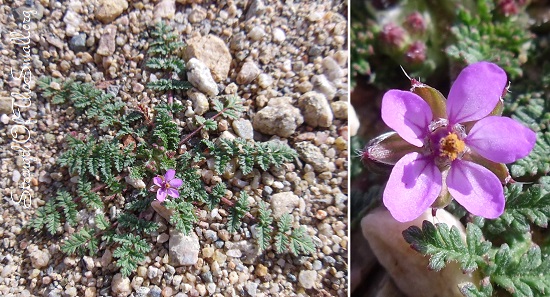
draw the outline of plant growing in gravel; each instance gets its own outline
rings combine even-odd
[[[217,131],[219,119],[237,120],[245,109],[237,96],[220,96],[212,99],[212,117],[197,116],[193,119],[197,126],[182,138],[183,130],[174,119],[185,109],[170,96],[168,102],[159,104],[151,109],[140,104],[136,109],[122,107],[126,105],[112,95],[85,83],[42,78],[39,85],[43,95],[57,104],[74,105],[78,111],[97,123],[107,133],[87,136],[74,132],[66,137],[67,149],[58,159],[58,165],[67,168],[70,175],[78,176],[77,188],[60,188],[56,197],[52,197],[36,212],[36,216],[29,226],[38,231],[45,229],[51,235],[59,234],[64,224],[76,229],[63,243],[61,248],[65,253],[96,254],[100,249],[113,248],[113,256],[123,276],[130,275],[151,249],[150,234],[158,230],[158,223],[151,220],[152,207],[164,208],[171,213],[168,219],[175,229],[185,234],[193,231],[199,209],[227,208],[226,227],[230,233],[240,232],[244,221],[256,225],[262,231],[258,241],[261,250],[267,249],[272,242],[275,250],[281,254],[288,248],[294,255],[313,252],[315,246],[303,227],[291,223],[290,215],[280,219],[277,228],[271,225],[274,221],[262,200],[257,206],[245,190],[233,196],[227,179],[222,176],[229,170],[238,168],[244,177],[248,176],[255,170],[267,170],[295,160],[297,153],[286,145],[278,142],[257,143],[239,138],[210,140],[206,138]],[[167,55],[176,51],[181,47],[163,25],[158,25],[153,35],[156,39],[150,48],[150,53]],[[209,165],[218,178],[212,185],[205,184],[198,170]],[[174,68],[179,64],[175,59],[169,68],[154,68],[164,63],[157,59],[148,67],[182,73],[182,68]],[[151,85],[152,90],[160,90],[157,85]],[[195,141],[193,146],[188,146],[189,141]]]

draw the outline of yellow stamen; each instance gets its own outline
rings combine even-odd
[[[465,145],[464,141],[460,140],[455,133],[449,133],[449,135],[444,138],[440,139],[440,156],[448,158],[452,161],[456,159],[460,153],[465,150]]]

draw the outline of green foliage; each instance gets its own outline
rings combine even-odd
[[[277,253],[283,253],[288,250],[297,257],[300,254],[312,254],[315,250],[315,245],[309,235],[308,235],[304,226],[300,226],[297,228],[292,228],[292,216],[288,214],[283,214],[279,219],[277,224],[278,228],[275,238],[275,242],[274,246]]]
[[[504,213],[498,218],[494,220],[486,220],[484,228],[488,233],[497,236],[501,236],[501,234],[510,232],[518,234],[526,233],[530,232],[531,228],[530,224],[534,224],[543,228],[547,228],[550,215],[550,194],[544,192],[540,185],[533,185],[524,192],[521,184],[513,184],[507,187],[506,194],[507,199]]]
[[[44,96],[52,99],[52,104],[62,104],[69,101],[75,106],[77,110],[85,113],[89,119],[94,119],[98,121],[101,128],[109,127],[119,123],[120,116],[119,113],[125,105],[120,99],[114,99],[113,95],[95,88],[94,84],[69,81],[64,82],[59,89],[53,88],[52,85],[60,85],[59,81],[48,77],[42,77],[39,81],[38,85]]]
[[[96,226],[99,230],[105,230],[109,228],[110,227],[110,223],[103,213],[98,213],[95,218],[95,222]]]
[[[180,194],[180,197],[185,197],[185,200],[203,202],[207,202],[208,198],[208,194],[206,191],[202,182],[200,174],[196,170],[192,168],[188,168],[181,171],[177,176],[183,180],[183,184],[178,190]]]
[[[40,78],[37,82],[38,87],[42,91],[42,95],[47,98],[51,98],[51,102],[54,104],[61,104],[65,103],[66,99],[70,97],[72,81],[67,81],[63,82],[59,79],[44,76]]]
[[[56,201],[57,207],[62,209],[64,215],[67,222],[70,226],[75,226],[77,223],[77,204],[73,200],[73,199],[69,193],[65,191],[59,191],[56,197]]]
[[[93,209],[103,209],[104,206],[102,201],[100,197],[97,193],[92,191],[91,185],[92,184],[82,179],[80,179],[78,185],[78,190],[77,192],[79,197],[81,197],[83,204],[87,207]]]
[[[217,174],[222,174],[231,160],[236,158],[241,170],[244,175],[248,174],[252,171],[254,166],[259,166],[263,171],[267,170],[272,166],[280,167],[283,163],[293,161],[297,157],[297,153],[290,147],[281,143],[275,142],[256,143],[248,142],[240,137],[235,139],[218,139],[218,145],[208,140],[203,140],[203,142],[209,149],[211,154],[215,159],[215,170]]]
[[[30,227],[32,228],[37,232],[41,231],[45,227],[48,232],[53,235],[57,233],[62,223],[62,218],[71,226],[75,226],[77,223],[77,204],[74,202],[72,196],[66,191],[62,190],[57,193],[56,197],[50,198],[46,204],[36,210],[35,216],[30,223]]]
[[[92,255],[97,253],[98,243],[98,239],[94,237],[93,230],[87,227],[84,227],[79,231],[71,235],[64,243],[61,247],[61,251],[67,254],[73,254],[78,253],[82,255],[87,251]]]
[[[219,205],[221,198],[225,196],[227,189],[225,183],[218,183],[213,187],[208,199],[207,204],[208,208],[212,210],[213,209]]]
[[[213,107],[215,111],[219,113],[224,117],[235,120],[239,118],[242,112],[246,111],[243,105],[240,98],[236,96],[231,95],[229,96],[222,96],[222,98],[217,98],[213,99]]]
[[[403,232],[403,236],[413,249],[424,255],[430,255],[429,268],[439,272],[449,261],[457,261],[461,266],[462,270],[466,273],[476,270],[481,263],[484,263],[484,259],[491,248],[491,243],[482,239],[482,234],[481,229],[473,224],[468,224],[467,229],[467,239],[465,244],[463,241],[458,228],[454,226],[450,228],[444,223],[434,225],[428,221],[424,221],[421,229],[415,226],[411,226]]]
[[[170,223],[175,226],[177,230],[187,235],[192,231],[193,225],[196,222],[197,218],[194,207],[192,204],[181,199],[176,199],[165,202],[165,206],[169,209],[174,209],[174,214],[170,218]]]
[[[212,131],[217,129],[218,127],[217,122],[212,119],[205,119],[204,117],[200,116],[195,116],[195,119],[198,125],[203,125],[203,128],[208,131]]]
[[[178,36],[176,32],[168,25],[167,26],[164,22],[160,22],[155,25],[155,27],[151,33],[151,36],[155,39],[150,43],[148,52],[150,55],[161,56],[165,56],[173,54],[180,48],[184,46],[183,42],[178,41]]]
[[[455,43],[449,46],[446,50],[448,56],[455,61],[470,64],[480,61],[491,61],[496,63],[505,69],[512,79],[522,76],[523,72],[521,68],[520,55],[525,55],[531,39],[531,36],[527,29],[529,24],[521,18],[502,17],[496,11],[493,0],[476,0],[477,5],[476,9],[471,11],[465,8],[460,8],[458,14],[458,19],[459,23],[451,28],[452,33],[456,39]]]
[[[160,70],[166,73],[168,78],[161,78],[155,81],[150,82],[147,84],[148,88],[158,91],[183,90],[191,89],[192,85],[188,82],[182,80],[172,79],[173,75],[171,74],[175,74],[179,77],[184,77],[186,68],[185,61],[178,57],[177,55],[180,48],[184,47],[184,43],[178,41],[179,38],[177,33],[169,26],[160,21],[155,27],[151,34],[154,40],[150,43],[148,53],[151,57],[145,65],[151,69]]]
[[[142,238],[139,236],[131,234],[116,234],[113,238],[116,243],[121,245],[115,249],[113,253],[113,257],[117,259],[116,265],[122,269],[120,271],[123,277],[127,277],[133,272],[137,269],[138,264],[146,259],[146,255],[151,249],[150,245]]]
[[[162,144],[167,150],[172,151],[177,150],[180,137],[180,129],[169,114],[162,110],[157,113],[155,120],[155,127],[153,133],[155,141],[160,140]]]
[[[100,177],[107,182],[112,190],[116,189],[117,183],[114,179],[114,172],[119,173],[125,168],[132,165],[135,160],[134,154],[132,152],[133,147],[128,147],[124,149],[120,149],[117,140],[105,141],[97,143],[94,139],[90,137],[85,141],[69,136],[68,137],[69,149],[58,158],[58,163],[63,166],[67,166],[71,174],[77,174],[83,177],[87,174]]]
[[[489,297],[493,296],[493,288],[489,280],[487,278],[483,280],[482,280],[480,288],[476,287],[473,283],[470,282],[459,284],[459,289],[462,294],[467,297]]]
[[[518,259],[515,256],[507,244],[503,244],[496,253],[494,259],[495,270],[491,277],[494,283],[506,290],[514,296],[543,296],[550,291],[550,257],[541,255],[541,251],[539,247],[534,245]]]
[[[241,191],[239,199],[231,209],[230,212],[227,223],[228,230],[231,234],[235,232],[241,227],[241,220],[244,216],[250,209],[249,207],[248,196],[247,192]]]
[[[189,82],[172,79],[158,79],[158,80],[147,83],[147,87],[153,90],[158,91],[179,90],[187,90],[191,88],[192,88],[192,86]]]
[[[120,214],[117,218],[118,223],[121,227],[129,229],[132,231],[136,231],[142,233],[149,234],[156,231],[158,228],[158,224],[155,222],[149,221],[142,219],[140,219],[134,215],[130,213],[125,212]]]
[[[158,70],[162,70],[170,72],[175,72],[180,74],[184,73],[186,69],[185,62],[181,59],[175,57],[171,57],[166,59],[156,57],[148,59],[146,66],[152,69]]]
[[[45,205],[37,209],[35,213],[35,217],[30,221],[29,226],[34,229],[35,232],[39,232],[45,227],[48,232],[53,235],[53,234],[57,233],[58,228],[60,228],[61,224],[61,216],[56,207],[56,203],[54,199],[50,199]]]
[[[264,201],[260,201],[258,211],[258,224],[256,225],[258,237],[258,243],[260,251],[264,251],[268,248],[271,241],[272,223],[273,223],[272,212],[268,207],[268,206]]]

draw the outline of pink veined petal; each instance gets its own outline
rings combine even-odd
[[[172,197],[177,198],[179,197],[179,193],[176,189],[172,188],[168,188],[167,190],[167,194],[171,196]]]
[[[175,171],[174,169],[171,169],[167,170],[167,171],[165,175],[165,180],[169,181],[173,179],[175,176]]]
[[[515,161],[528,155],[535,145],[536,139],[536,133],[514,120],[509,118],[493,116],[489,116],[480,120],[473,126],[465,140],[467,144],[483,157],[497,163],[510,163]]]
[[[163,182],[162,178],[157,176],[158,177],[154,177],[153,180],[154,184],[160,187],[162,187]]]
[[[498,178],[490,171],[482,166],[472,162],[461,160],[455,160],[452,164],[446,181],[449,191],[455,200],[467,209],[470,213],[490,219],[498,218],[504,211],[505,202],[502,185]]]
[[[383,96],[381,112],[383,121],[391,128],[395,130],[404,140],[418,147],[423,147],[423,140],[426,136],[428,132],[428,127],[432,119],[432,112],[428,104],[420,97],[412,92],[396,90],[390,90]]]
[[[480,119],[488,115],[494,109],[501,97],[507,83],[507,77],[505,71],[495,64],[486,62],[477,62],[463,69],[452,86],[447,101],[447,116],[451,125]]]
[[[383,195],[383,201],[385,205],[396,220],[402,222],[412,221],[418,217],[433,204],[440,193],[442,188],[442,176],[433,159],[422,155],[418,153],[414,152],[406,155],[396,163],[391,173]]]
[[[161,202],[162,202],[166,199],[167,193],[165,189],[164,189],[161,188],[157,190],[157,200]]]

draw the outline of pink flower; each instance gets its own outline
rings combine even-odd
[[[502,185],[511,179],[506,168],[502,163],[510,163],[528,155],[534,146],[536,139],[536,134],[528,128],[509,118],[497,116],[502,110],[501,97],[506,88],[507,80],[505,72],[494,63],[480,62],[465,67],[452,86],[447,100],[436,90],[414,80],[411,91],[390,90],[383,97],[381,113],[383,121],[398,133],[391,132],[375,139],[366,149],[363,156],[379,161],[395,165],[391,173],[383,195],[383,202],[396,220],[403,222],[412,221],[430,207],[444,207],[453,198],[472,214],[491,219],[503,214],[505,202]]]
[[[158,176],[153,179],[154,184],[159,187],[157,191],[157,200],[161,202],[165,201],[167,194],[174,198],[179,198],[179,193],[176,189],[182,186],[183,182],[181,179],[175,178],[175,169],[169,169],[164,176]]]

